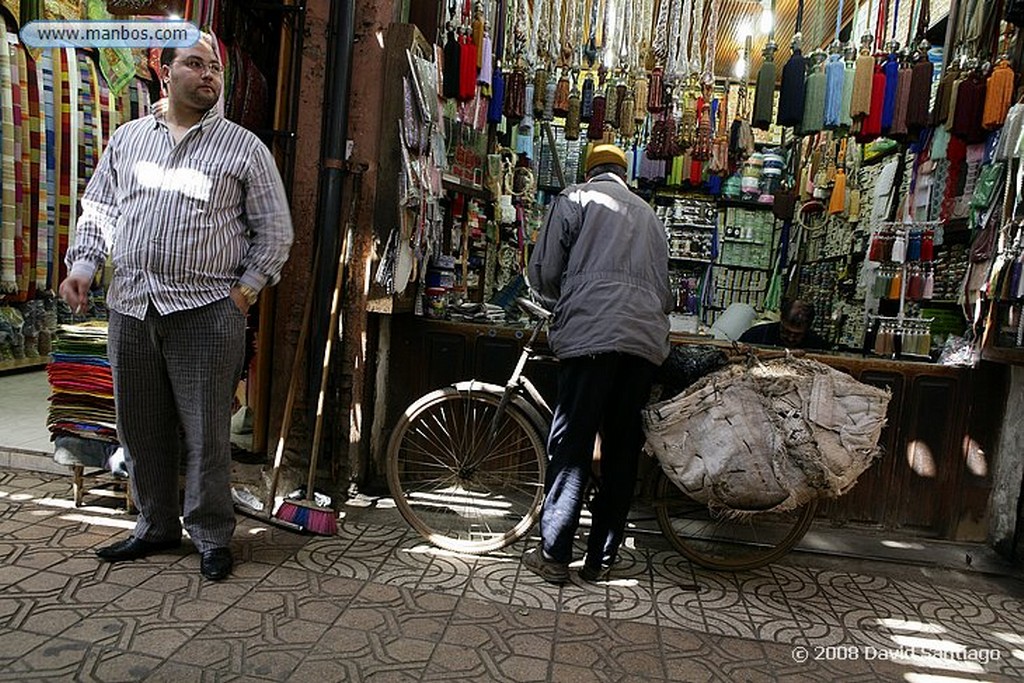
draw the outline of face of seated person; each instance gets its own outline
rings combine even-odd
[[[809,326],[802,326],[796,325],[784,320],[780,322],[779,334],[779,338],[782,343],[787,346],[801,346]]]

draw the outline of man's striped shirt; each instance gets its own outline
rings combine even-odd
[[[228,297],[231,286],[243,283],[258,291],[277,282],[291,246],[293,231],[285,190],[271,153],[253,133],[221,117],[214,107],[175,144],[162,117],[149,116],[122,124],[115,132],[83,195],[75,242],[65,258],[72,275],[92,276],[111,252],[115,274],[107,296],[107,305],[117,312],[143,320],[150,301],[161,314],[200,307]]]

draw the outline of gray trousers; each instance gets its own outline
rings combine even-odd
[[[230,487],[231,454],[230,423],[232,400],[243,367],[246,318],[229,297],[201,308],[160,315],[151,304],[143,321],[110,311],[108,350],[113,373],[118,435],[129,454],[128,463],[131,487],[139,512],[135,537],[158,542],[180,537],[183,524],[199,552],[228,545],[236,524]],[[179,508],[180,456],[185,456],[185,484],[184,509]]]

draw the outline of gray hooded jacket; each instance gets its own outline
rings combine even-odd
[[[640,357],[660,366],[670,352],[668,315],[674,304],[668,285],[668,254],[665,228],[649,205],[632,193],[622,180],[610,172],[564,190],[552,201],[540,236],[527,265],[530,286],[555,313],[547,340],[557,358],[568,358],[617,351]]]

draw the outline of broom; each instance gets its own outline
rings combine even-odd
[[[304,303],[301,325],[295,354],[292,365],[283,417],[274,459],[268,493],[263,508],[259,510],[236,499],[235,509],[243,515],[291,530],[301,532],[307,531],[304,526],[287,520],[274,518],[273,511],[283,457],[285,443],[290,431],[292,415],[309,332],[313,297],[308,296]],[[314,265],[312,281],[316,280],[318,258],[314,255]]]
[[[331,507],[316,504],[314,486],[320,449],[323,420],[323,413],[333,342],[339,315],[341,294],[345,272],[344,266],[349,234],[353,225],[356,204],[358,203],[361,175],[357,173],[354,177],[352,198],[339,253],[331,306],[330,320],[323,356],[322,368],[316,412],[313,440],[304,498],[285,500],[275,514],[278,518],[301,526],[314,534],[325,535],[334,535],[337,531],[337,515]]]

